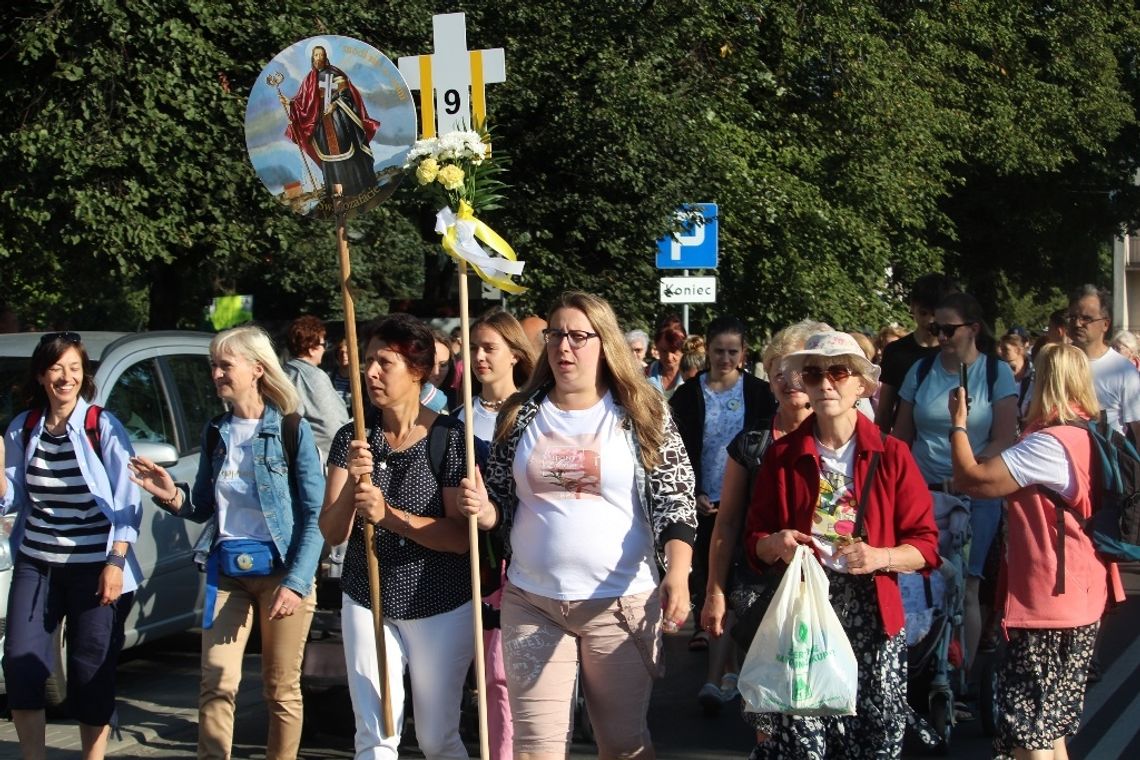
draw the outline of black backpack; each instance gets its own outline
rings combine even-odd
[[[1098,554],[1111,561],[1135,561],[1140,559],[1140,454],[1124,435],[1110,428],[1103,410],[1096,423],[1068,424],[1085,430],[1090,434],[1092,491],[1092,514],[1087,520],[1074,510],[1061,495],[1050,489],[1038,486],[1038,491],[1056,508],[1057,544],[1057,593],[1064,593],[1065,546],[1064,541],[1064,515],[1066,511],[1073,515],[1089,537]]]
[[[504,553],[503,541],[498,531],[480,531],[481,540],[479,548],[481,591],[485,597],[501,587],[500,563]],[[439,414],[429,430],[427,448],[429,468],[436,479],[442,486],[442,475],[450,431],[461,424],[457,417],[445,414]],[[491,449],[488,444],[480,439],[475,437],[475,459],[478,466],[484,469]],[[370,419],[372,425],[380,424],[378,414]]]

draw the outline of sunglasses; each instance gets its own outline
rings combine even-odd
[[[836,384],[852,376],[854,372],[851,368],[845,365],[837,364],[826,368],[814,366],[805,366],[798,373],[803,386],[816,386],[822,383],[825,375],[832,384]]]
[[[961,327],[969,325],[974,323],[941,324],[936,322],[931,322],[929,328],[930,332],[935,335],[941,334],[943,336],[948,338],[952,337],[957,330]]]
[[[59,340],[69,343],[79,345],[82,341],[80,334],[69,331],[46,333],[42,335],[39,341],[40,346]]]

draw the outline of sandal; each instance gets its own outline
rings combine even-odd
[[[693,634],[688,643],[688,647],[689,651],[706,651],[709,646],[709,637],[707,632],[703,630],[698,630]]]

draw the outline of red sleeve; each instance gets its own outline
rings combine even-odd
[[[750,564],[755,570],[762,572],[767,569],[767,565],[761,562],[755,553],[758,541],[781,529],[780,520],[779,477],[780,473],[777,459],[770,448],[763,460],[755,481],[747,515],[744,542],[744,549]]]
[[[941,562],[938,552],[938,529],[934,519],[932,499],[924,479],[907,446],[897,439],[887,437],[887,445],[891,454],[899,463],[894,503],[896,543],[912,545],[923,555],[928,570],[938,568]]]

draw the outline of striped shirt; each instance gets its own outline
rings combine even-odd
[[[26,468],[26,485],[31,507],[20,551],[23,555],[52,564],[70,564],[104,562],[107,556],[107,542],[111,527],[110,522],[100,509],[82,475],[71,440],[66,436],[53,436],[44,431]]]

